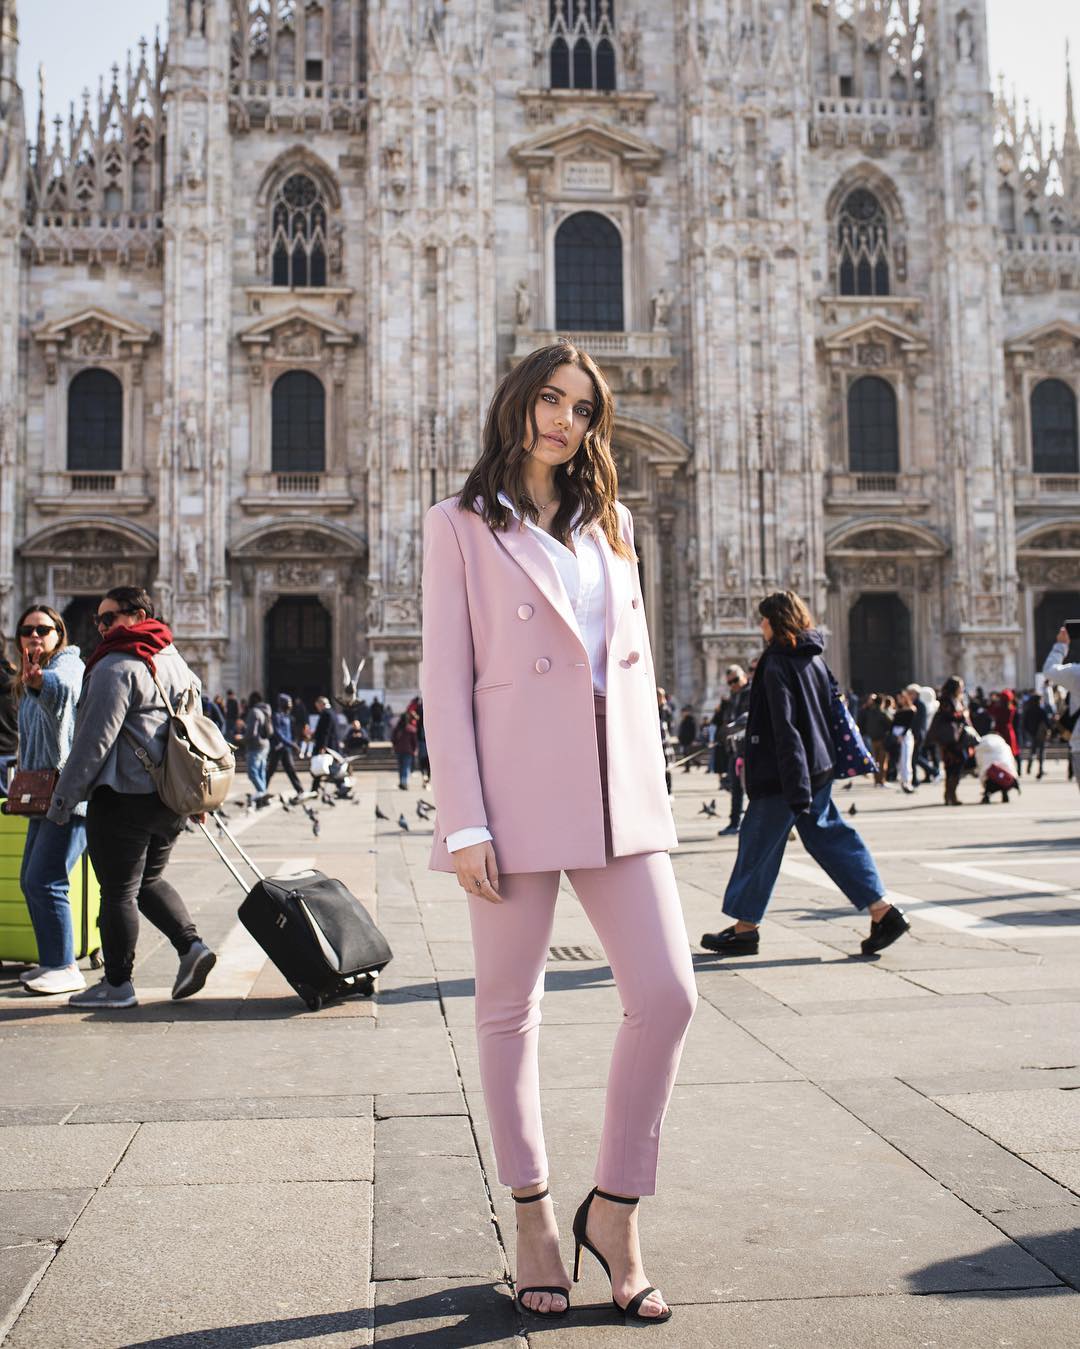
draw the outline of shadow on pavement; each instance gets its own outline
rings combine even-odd
[[[916,1293],[962,1292],[969,1296],[1006,1297],[1027,1297],[1035,1287],[1050,1287],[1062,1282],[1075,1289],[1080,1287],[1080,1224],[1058,1230],[1027,1233],[1011,1241],[1007,1238],[982,1250],[932,1263],[907,1275],[908,1292]],[[1015,1267],[1009,1268],[1019,1251],[1045,1267],[1045,1283],[1033,1284],[1031,1272],[1016,1278]]]

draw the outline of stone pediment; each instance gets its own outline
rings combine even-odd
[[[323,557],[329,558],[352,557],[359,555],[364,550],[364,541],[349,530],[320,523],[284,524],[279,522],[257,528],[230,547],[230,555],[236,560],[257,560],[269,558]]]
[[[1041,356],[1050,349],[1080,355],[1080,325],[1059,318],[1042,325],[1021,336],[1006,342],[1005,349],[1008,356],[1014,358]]]
[[[277,353],[288,357],[317,356],[323,347],[343,347],[355,344],[359,335],[333,320],[296,305],[280,313],[265,317],[238,334],[238,339],[243,345],[253,348],[274,348]]]
[[[53,321],[36,329],[33,336],[45,351],[50,383],[55,380],[57,355],[63,350],[65,354],[89,360],[105,360],[132,357],[141,358],[144,348],[155,342],[157,335],[150,329],[98,307],[91,307]]]
[[[897,347],[902,354],[919,354],[927,350],[927,343],[911,330],[893,320],[877,316],[870,316],[850,325],[823,339],[823,345],[828,352],[856,348],[866,344],[876,344]]]
[[[550,166],[558,159],[570,158],[590,151],[593,157],[605,157],[618,160],[630,168],[651,171],[658,169],[663,157],[663,150],[653,143],[622,128],[592,119],[583,119],[572,123],[548,129],[512,147],[509,153],[515,161],[529,168],[542,168]]]

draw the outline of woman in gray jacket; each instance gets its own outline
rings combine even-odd
[[[149,595],[139,587],[116,587],[99,602],[96,621],[103,639],[87,664],[71,752],[56,789],[48,819],[65,824],[81,801],[87,800],[87,846],[101,889],[100,927],[105,976],[100,984],[70,998],[70,1005],[83,1009],[133,1007],[137,1002],[132,976],[141,911],[172,943],[181,961],[172,997],[183,998],[200,991],[217,958],[201,940],[182,897],[162,876],[184,821],[164,805],[137,753],[142,750],[156,765],[163,759],[169,716],[155,681],[155,673],[174,707],[184,691],[201,683],[177,653],[169,628],[155,618]]]
[[[81,688],[84,668],[78,647],[68,645],[66,628],[60,614],[46,605],[34,604],[26,608],[15,629],[21,659],[14,686],[18,700],[19,768],[27,770],[61,770],[69,754],[74,733],[75,709]],[[38,816],[29,819],[19,880],[35,934],[40,963],[20,976],[27,991],[40,995],[72,993],[86,988],[85,979],[76,962],[68,877],[86,847],[85,806],[79,805],[63,825]]]

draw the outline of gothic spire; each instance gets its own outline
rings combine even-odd
[[[1061,156],[1061,163],[1064,192],[1067,201],[1071,204],[1074,216],[1080,217],[1080,137],[1077,130],[1071,74],[1070,48],[1066,41],[1066,117]]]

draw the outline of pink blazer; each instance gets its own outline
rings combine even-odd
[[[512,519],[506,532],[492,531],[476,513],[460,510],[452,498],[432,506],[425,519],[422,688],[425,728],[436,808],[431,870],[453,871],[446,836],[464,827],[484,825],[491,831],[499,870],[507,873],[603,867],[606,863],[602,804],[591,673],[572,610],[554,564],[532,531]],[[666,789],[653,664],[637,568],[616,556],[600,533],[601,553],[608,571],[607,739],[609,812],[614,856],[668,850],[678,843]],[[620,587],[627,600],[616,613],[611,569],[622,566],[632,571],[632,584]],[[622,535],[633,546],[631,513],[618,504]]]

